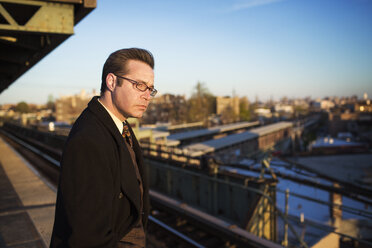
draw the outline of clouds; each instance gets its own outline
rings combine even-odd
[[[268,5],[284,1],[285,0],[247,0],[243,1],[239,1],[239,3],[234,3],[230,10],[233,11],[240,11],[240,10],[252,8],[265,5]]]

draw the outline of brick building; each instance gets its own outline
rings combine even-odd
[[[57,122],[65,122],[70,124],[74,123],[77,118],[81,113],[87,106],[88,103],[95,94],[95,91],[92,92],[92,94],[88,94],[83,90],[78,94],[70,96],[63,96],[56,100],[55,105],[55,117]]]

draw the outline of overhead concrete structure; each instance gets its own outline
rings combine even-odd
[[[96,0],[40,0],[36,1],[28,0],[0,0],[0,93],[12,84],[16,80],[38,62],[69,37],[74,33],[74,26],[96,7]]]

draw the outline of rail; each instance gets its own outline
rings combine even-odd
[[[148,219],[162,228],[179,237],[186,242],[191,245],[198,248],[205,248],[205,246],[201,245],[195,241],[183,234],[179,232],[173,228],[172,228],[156,218],[150,215],[148,218],[150,218]]]

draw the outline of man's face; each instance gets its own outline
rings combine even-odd
[[[127,80],[118,78],[119,77],[114,76],[115,84],[114,88],[112,92],[112,98],[113,106],[119,115],[125,119],[131,117],[140,118],[146,110],[151,99],[150,92],[148,89],[144,92],[137,89],[136,86]],[[149,87],[154,87],[154,74],[153,70],[150,66],[143,62],[135,60],[129,60],[127,63],[127,73],[124,75],[117,75],[119,76],[123,76],[127,78],[141,83],[145,83]],[[118,80],[121,80],[121,86],[118,85]]]

